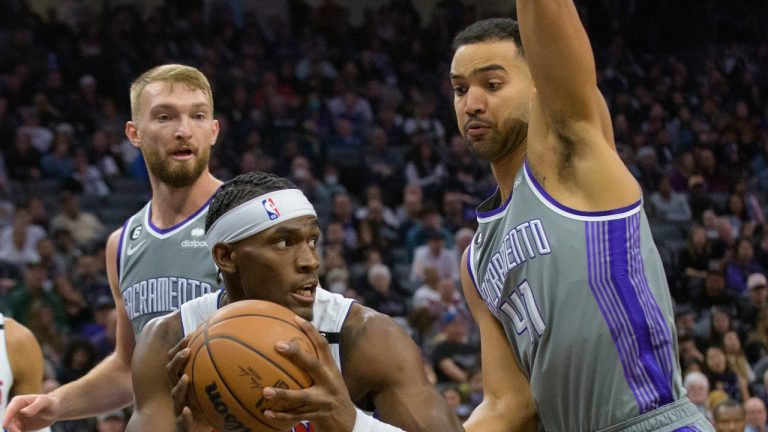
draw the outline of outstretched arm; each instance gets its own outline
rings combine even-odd
[[[486,307],[476,290],[465,266],[461,266],[461,275],[462,285],[469,308],[480,330],[481,342],[481,359],[483,383],[483,400],[463,425],[468,432],[501,431],[535,431],[537,426],[537,416],[528,381],[520,370],[501,325]],[[466,262],[467,252],[465,251],[461,263]]]
[[[528,142],[528,158],[537,178],[556,199],[571,207],[590,211],[611,209],[628,205],[637,201],[641,195],[639,186],[616,153],[610,117],[606,103],[597,87],[595,61],[588,37],[572,0],[517,0],[517,10],[524,52],[535,88],[532,98]]]
[[[130,364],[134,346],[134,334],[122,300],[118,284],[117,269],[117,250],[121,229],[111,234],[107,242],[106,253],[108,279],[117,309],[117,340],[116,351],[109,356],[82,378],[61,387],[48,394],[34,394],[15,397],[8,405],[2,423],[12,431],[41,428],[50,425],[57,420],[89,417],[104,412],[125,407],[133,401]]]

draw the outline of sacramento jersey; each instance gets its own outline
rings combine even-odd
[[[175,226],[165,229],[161,229],[153,225],[150,219],[151,211],[151,202],[125,222],[121,235],[117,254],[119,285],[127,312],[137,337],[149,319],[177,310],[181,304],[210,292],[215,291],[217,287],[217,270],[205,240],[204,231],[205,218],[210,200],[188,218]]]
[[[354,301],[337,294],[331,293],[319,287],[315,290],[316,296],[313,308],[313,326],[327,339],[337,367],[341,370],[340,333],[345,320]],[[223,290],[218,293],[209,294],[181,306],[181,314],[183,332],[185,336],[193,331],[219,308],[223,292]],[[304,421],[294,426],[291,432],[310,432],[315,430],[309,422]]]
[[[661,261],[653,241],[641,201],[613,211],[587,212],[567,208],[550,197],[532,176],[527,160],[515,179],[512,197],[502,204],[499,192],[479,206],[477,213],[479,228],[469,248],[467,268],[479,295],[504,328],[520,369],[528,378],[542,428],[547,431],[636,431],[713,430],[687,398],[681,383],[672,305]]]

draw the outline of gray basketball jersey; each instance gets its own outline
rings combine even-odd
[[[210,200],[187,219],[172,227],[165,229],[161,229],[153,225],[150,219],[151,211],[151,203],[127,220],[123,228],[118,248],[118,269],[119,285],[126,309],[137,337],[150,319],[178,310],[181,304],[216,290],[218,273],[205,240],[204,224]]]
[[[686,398],[680,375],[672,305],[663,268],[640,201],[612,211],[588,212],[571,209],[555,201],[534,179],[526,162],[515,178],[512,196],[502,204],[499,191],[477,209],[479,227],[468,252],[468,270],[478,292],[490,311],[502,324],[521,370],[528,377],[542,428],[548,431],[632,430],[639,431],[712,430]]]

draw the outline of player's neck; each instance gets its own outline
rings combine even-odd
[[[222,182],[206,171],[190,186],[183,188],[175,188],[156,180],[152,182],[152,209],[151,220],[154,225],[161,228],[171,227],[183,221],[205,204],[215,192]]]
[[[521,168],[524,162],[526,155],[527,142],[523,142],[512,151],[501,158],[491,163],[491,167],[492,173],[501,193],[502,202],[506,200],[512,192],[514,180],[518,172]]]

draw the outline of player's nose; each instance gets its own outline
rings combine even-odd
[[[470,87],[467,91],[466,97],[465,112],[468,115],[475,115],[484,113],[486,111],[487,103],[487,99],[485,93],[481,88],[477,87]]]
[[[307,243],[303,243],[299,248],[296,259],[296,265],[298,270],[302,273],[311,273],[315,272],[319,269],[320,261],[318,256],[316,250]]]

